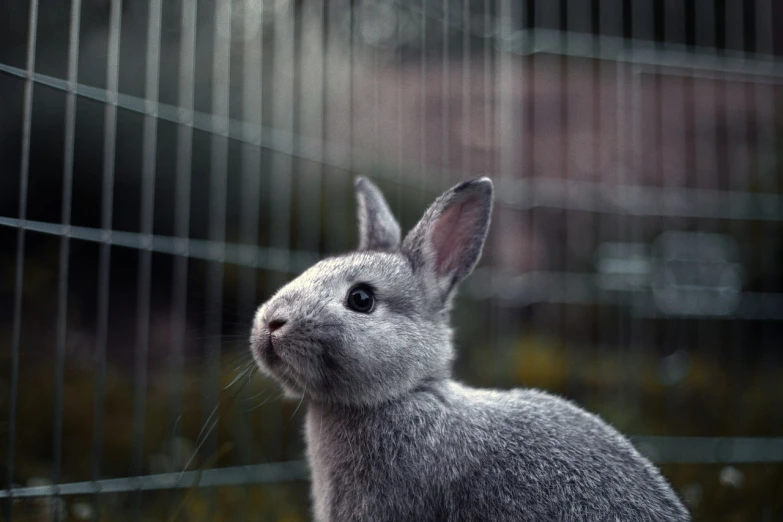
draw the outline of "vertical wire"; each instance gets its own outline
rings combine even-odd
[[[643,72],[637,64],[638,56],[636,44],[631,43],[632,65],[625,70],[630,75],[626,101],[630,106],[628,110],[628,140],[626,144],[626,162],[622,182],[623,186],[641,185],[645,182],[644,174],[647,167],[644,156],[645,151],[643,134],[644,118],[644,97]],[[647,339],[644,334],[642,320],[633,312],[639,299],[638,294],[632,294],[621,311],[625,325],[621,345],[625,366],[630,366],[632,373],[623,381],[623,408],[638,409],[641,403],[639,383],[641,379],[642,361]],[[634,4],[636,8],[632,11],[631,32],[630,36],[631,42],[639,41],[655,41],[654,1],[650,0],[643,0]],[[642,228],[641,218],[624,214],[620,218],[622,243],[627,245],[626,256],[635,256],[637,245],[641,242]]]
[[[242,170],[240,205],[240,237],[242,242],[248,245],[257,245],[259,233],[260,195],[262,174],[261,167],[262,154],[260,147],[263,124],[262,118],[263,108],[263,69],[264,13],[264,4],[251,0],[244,0],[243,54],[242,101],[242,121],[256,129],[255,143],[243,142],[241,154]],[[239,269],[239,281],[237,299],[238,309],[243,321],[245,317],[250,318],[255,305],[257,280],[255,268],[243,267]],[[251,424],[245,416],[235,413],[233,430],[238,449],[235,461],[237,465],[248,464],[254,460],[253,450]],[[250,487],[245,484],[244,491],[245,504],[249,507]],[[259,259],[247,259],[249,263],[257,266]],[[251,510],[247,508],[245,518],[249,521]],[[244,403],[248,394],[244,392],[241,399]],[[253,12],[254,8],[260,10],[260,16]]]
[[[296,22],[295,3],[287,4],[288,12],[278,12],[275,23],[273,44],[271,108],[272,124],[275,131],[293,134],[294,114],[294,95],[292,87],[295,83],[295,67],[294,62]],[[293,156],[282,152],[275,152],[271,154],[269,235],[270,247],[280,251],[282,266],[290,266],[291,231],[293,178],[294,169]],[[284,419],[288,418],[286,411],[288,405],[284,404],[280,413],[281,432],[276,434],[278,454],[282,456],[285,450]],[[270,278],[273,288],[283,286],[290,274],[277,272],[272,274]],[[300,145],[294,137],[291,144],[294,150]]]
[[[157,107],[159,83],[161,23],[162,0],[150,0],[147,24],[147,38],[145,84],[145,109],[143,134],[142,185],[140,223],[140,232],[145,237],[146,248],[139,251],[139,266],[137,294],[137,310],[133,421],[133,449],[131,461],[131,474],[137,476],[144,473],[144,442],[146,427],[147,374],[149,345],[152,256],[151,248],[154,213],[154,195],[156,171],[157,137]],[[141,520],[142,494],[139,490],[135,496],[135,518]]]
[[[471,104],[471,88],[472,84],[471,71],[472,56],[471,51],[471,15],[470,0],[463,0],[463,4],[462,65],[462,104],[460,128],[460,136],[463,136],[462,145],[461,172],[470,174],[471,178],[474,174],[472,164],[471,149],[472,145],[468,140],[467,144],[464,136],[469,136],[472,130],[471,119],[472,102]]]
[[[589,133],[591,141],[595,138],[591,132],[593,128],[594,106],[585,109],[581,121],[582,109],[586,105],[583,100],[592,100],[593,96],[595,78],[593,74],[592,63],[588,74],[582,75],[583,67],[582,63],[577,74],[573,76],[571,62],[566,62],[564,74],[565,132],[566,137],[565,164],[565,177],[567,185],[577,174],[578,164],[585,164],[592,182],[595,171],[595,151],[591,148],[589,157],[585,156],[576,157],[573,145],[579,145],[577,132]],[[565,230],[566,244],[571,246],[571,253],[565,253],[565,272],[578,271],[579,261],[575,256],[581,258],[585,253],[576,246],[586,244],[593,245],[591,234],[593,229],[594,215],[590,213],[579,219],[574,219],[572,215],[574,211],[567,210],[565,214]],[[587,362],[586,342],[589,337],[586,321],[587,310],[584,306],[575,311],[575,305],[566,306],[564,317],[564,325],[572,331],[572,340],[569,344],[568,357],[579,367],[584,367]],[[592,33],[591,12],[593,5],[592,0],[568,0],[566,18],[566,39],[575,31],[588,34]],[[575,392],[580,394],[583,382],[575,371],[569,377]],[[587,84],[576,91],[570,78],[586,78]],[[596,301],[592,301],[591,306],[595,306]],[[579,152],[587,149],[580,147]],[[567,289],[566,295],[571,295]]]
[[[450,6],[451,0],[442,0],[443,13],[442,26],[442,50],[441,73],[441,147],[440,155],[441,159],[440,185],[444,188],[447,182],[446,175],[449,170],[450,146],[450,137],[451,133],[450,124],[450,88],[449,39],[449,28]]]
[[[749,190],[750,175],[749,157],[747,138],[748,134],[747,121],[747,85],[744,81],[737,86],[737,91],[742,94],[742,115],[734,120],[729,120],[730,88],[731,79],[728,74],[723,77],[723,101],[726,113],[727,123],[725,127],[728,175],[726,190],[733,192],[743,192]],[[746,53],[744,39],[744,2],[740,0],[727,0],[725,6],[725,36],[726,49],[739,50],[738,56],[744,58]],[[748,263],[742,263],[743,267],[752,269],[752,257],[751,228],[740,220],[730,219],[724,232],[737,242],[740,249],[737,254],[741,263],[747,259]],[[747,341],[743,339],[744,330],[741,320],[734,318],[730,338],[732,369],[735,385],[741,384],[742,373],[747,370],[743,358],[743,347]],[[739,394],[735,394],[733,403],[729,407],[736,408],[737,412],[741,411],[742,405]],[[733,198],[725,204],[730,214],[734,214],[732,207],[735,201]],[[743,255],[742,249],[746,246],[750,248],[749,255]],[[747,427],[734,424],[733,428],[741,430]],[[742,431],[736,431],[731,435],[741,435]]]
[[[294,48],[294,38],[296,23],[293,2],[288,7],[292,12],[278,13],[274,32],[273,55],[272,61],[274,70],[272,77],[272,121],[275,130],[293,134],[294,112],[294,96],[292,87],[295,83]],[[293,164],[293,155],[274,151],[272,155],[270,189],[271,193],[270,220],[270,246],[278,249],[284,257],[284,266],[288,266],[291,234],[291,211]],[[278,285],[285,282],[288,274],[276,274],[272,279]],[[299,147],[295,138],[292,143],[293,148]]]
[[[560,162],[562,166],[563,186],[568,187],[571,183],[575,172],[571,164],[574,114],[572,112],[573,105],[570,99],[570,83],[573,66],[573,59],[565,58],[562,65],[560,96],[559,101],[562,106],[560,115],[562,137],[560,141],[562,145],[561,158]],[[566,303],[562,307],[562,320],[563,332],[568,332],[563,341],[566,348],[565,355],[570,361],[584,353],[580,346],[581,323],[579,314],[574,305]],[[565,247],[563,251],[563,271],[567,273],[573,269],[573,258],[577,250],[573,231],[576,226],[571,214],[575,211],[569,209],[563,209],[563,240]],[[560,18],[561,43],[567,50],[571,32],[576,30],[575,26],[580,20],[574,18],[575,10],[578,6],[574,3],[567,0],[560,5],[566,12]],[[571,387],[570,393],[576,393],[577,377],[571,372],[567,377],[566,385]],[[569,301],[571,291],[568,276],[563,280],[563,289],[566,297],[565,301]],[[585,2],[589,6],[589,0]]]
[[[523,58],[521,66],[524,72],[524,81],[522,91],[524,97],[521,101],[525,111],[523,122],[527,127],[522,135],[522,140],[527,150],[520,167],[527,173],[522,177],[531,188],[536,180],[536,110],[537,61],[535,54]],[[521,214],[519,223],[523,226],[523,233],[524,248],[517,263],[512,264],[517,276],[527,277],[541,269],[542,257],[536,254],[540,249],[538,236],[536,228],[537,218],[535,205],[528,205]],[[521,41],[523,45],[529,48],[535,44],[534,38],[536,25],[539,21],[536,0],[526,0],[519,4],[525,18],[519,28],[523,36]],[[527,316],[521,333],[524,344],[536,349],[541,328],[536,324],[537,317],[536,303],[530,302],[518,312]],[[527,354],[522,346],[518,346],[517,366],[526,364],[525,358]],[[525,194],[529,202],[535,199]],[[531,384],[521,380],[520,384],[525,385]]]
[[[671,75],[660,79],[659,83],[660,95],[660,112],[658,119],[661,152],[659,161],[660,165],[655,174],[660,173],[664,185],[669,189],[675,188],[678,192],[686,189],[686,138],[685,128],[687,121],[686,89],[683,76]],[[664,27],[664,39],[668,44],[685,41],[685,13],[683,3],[677,0],[668,0],[663,4]],[[670,340],[665,345],[673,347],[677,354],[692,355],[691,341],[689,333],[689,321],[677,321],[671,327]],[[679,218],[660,218],[662,229],[682,230],[688,226],[686,221]],[[685,393],[678,393],[675,401],[667,401],[675,406],[675,418],[683,418],[677,414],[687,408]],[[684,387],[678,385],[674,392],[684,392]]]
[[[219,404],[221,384],[222,319],[226,225],[228,148],[229,89],[232,30],[232,0],[216,0],[214,18],[211,110],[213,123],[217,131],[211,135],[210,151],[209,206],[209,236],[213,242],[213,262],[209,264],[206,292],[208,306],[212,308],[207,320],[206,329],[208,337],[205,372],[205,414]],[[204,455],[213,455],[218,451],[219,427],[213,433],[205,437]],[[216,506],[214,491],[208,496],[209,512],[214,516]],[[210,422],[209,418],[205,417],[204,423]]]
[[[624,200],[623,184],[627,175],[628,162],[626,157],[628,147],[627,143],[628,123],[626,118],[627,110],[627,93],[626,78],[628,66],[619,60],[616,64],[616,120],[617,138],[616,142],[617,166],[617,172],[614,180],[615,186],[615,196],[620,200]],[[613,347],[619,364],[624,362],[625,350],[623,346],[624,341],[623,322],[623,309],[618,309],[614,315],[616,331],[613,337],[616,345]],[[611,227],[611,233],[616,235],[618,241],[624,239],[624,220],[622,216],[611,216],[611,220],[615,221]],[[625,399],[625,387],[622,382],[618,382],[615,393],[621,402]],[[626,40],[623,45],[626,53],[630,43]],[[624,26],[621,35],[626,31]]]
[[[319,236],[318,253],[322,252],[326,245],[326,231],[324,226],[326,205],[323,201],[326,193],[327,168],[325,164],[326,156],[325,147],[327,140],[328,113],[327,109],[328,87],[328,58],[327,60],[329,41],[329,13],[327,0],[319,0],[321,17],[320,26],[320,38],[319,42],[321,67],[319,80],[320,84],[320,111],[319,116],[321,124],[318,130],[318,140],[322,146],[321,154],[319,160],[319,179],[321,180],[320,195],[322,202],[319,209],[318,218]]]
[[[427,176],[428,172],[427,168],[426,151],[427,141],[426,137],[427,129],[427,117],[428,95],[426,90],[427,60],[427,4],[428,0],[421,0],[420,41],[420,69],[419,73],[420,89],[420,98],[421,104],[419,108],[419,169],[421,178],[419,185],[419,198],[423,206],[427,204],[426,195]]]
[[[111,0],[107,60],[107,97],[104,115],[103,181],[102,194],[101,225],[104,242],[100,246],[98,279],[99,283],[97,302],[98,306],[98,322],[96,339],[95,368],[96,391],[95,396],[95,417],[92,473],[93,480],[100,480],[102,472],[105,414],[106,380],[107,360],[106,356],[109,318],[110,292],[111,237],[117,125],[117,106],[119,71],[119,59],[122,6],[121,0]],[[93,499],[93,520],[100,520],[100,494],[96,493]]]
[[[699,101],[694,112],[694,121],[699,121],[699,126],[695,129],[698,133],[694,145],[696,178],[694,182],[697,188],[701,190],[717,189],[718,166],[720,162],[720,150],[717,126],[718,122],[718,111],[717,81],[713,79],[700,79],[697,84]],[[715,25],[715,3],[711,0],[697,0],[694,9],[699,22],[695,24],[694,44],[709,53],[709,57],[714,60],[717,56],[715,49],[716,42]],[[715,327],[703,320],[698,323],[695,336],[700,345],[712,347],[716,346],[720,347],[723,343]],[[708,219],[701,219],[699,228],[704,232],[714,232],[718,222]],[[718,357],[726,355],[719,352]]]
[[[757,167],[763,192],[780,195],[780,185],[775,173],[779,163],[779,155],[776,150],[778,139],[777,120],[777,105],[775,97],[775,87],[761,84],[759,77],[755,86],[756,140]],[[772,0],[756,0],[755,39],[755,52],[771,65],[774,59],[769,56],[773,54],[773,21]],[[773,291],[780,288],[782,277],[779,269],[780,259],[779,254],[775,252],[775,244],[780,242],[781,222],[770,221],[766,226],[763,235],[764,251],[762,255],[766,262],[759,267],[765,276],[769,274],[769,286],[762,291]],[[763,331],[762,344],[767,351],[775,342],[775,326],[767,324]],[[783,365],[783,358],[779,351],[773,350],[769,367],[780,370]],[[771,407],[783,412],[783,394],[779,393],[772,400]],[[772,520],[773,507],[770,502],[764,509],[768,520]],[[783,418],[779,415],[773,429],[783,430]]]
[[[546,143],[558,146],[562,144],[562,116],[561,96],[562,92],[561,65],[559,59],[551,56],[536,54],[533,59],[533,73],[532,122],[535,139],[541,139]],[[563,172],[560,152],[552,153],[553,147],[543,147],[541,151],[535,144],[532,150],[538,152],[538,160],[533,162],[534,167],[531,188],[533,201],[538,197],[535,181],[553,178],[562,181]],[[533,321],[538,323],[538,346],[545,346],[546,341],[543,336],[558,336],[558,342],[562,340],[559,333],[563,303],[551,304],[551,312],[547,313],[549,305],[545,303],[539,303],[532,313]],[[560,13],[560,3],[549,0],[536,0],[535,11],[535,27],[559,27]],[[534,231],[543,229],[547,216],[552,215],[560,224],[566,210],[534,208],[531,214],[531,227]],[[549,262],[560,263],[565,246],[562,242],[562,236],[547,245],[550,252]],[[536,100],[540,86],[543,90],[548,86],[549,93],[544,95],[541,102]],[[544,171],[539,169],[539,165],[552,166]],[[557,266],[550,266],[541,267],[553,271]],[[541,33],[534,30],[534,35]]]
[[[12,335],[11,376],[9,399],[9,431],[7,465],[7,486],[10,491],[14,486],[16,430],[20,356],[21,346],[22,300],[24,273],[25,228],[21,225],[17,231],[17,242],[14,299],[14,315]],[[24,90],[23,127],[20,174],[19,205],[19,219],[22,224],[26,221],[29,177],[29,163],[32,126],[33,76],[35,69],[35,61],[38,19],[38,0],[31,0],[29,14],[26,65],[26,76]],[[11,495],[6,503],[6,518],[11,522],[13,516],[12,512],[13,498]]]
[[[606,139],[603,135],[603,103],[604,60],[596,59],[591,64],[591,81],[594,85],[590,99],[591,109],[589,113],[589,132],[591,136],[592,154],[588,169],[590,179],[599,185],[603,184],[602,176],[606,162],[604,156]],[[592,289],[595,293],[591,312],[586,314],[587,324],[585,332],[590,351],[590,355],[599,361],[601,350],[602,290],[599,285]],[[591,48],[595,56],[601,56],[602,26],[601,0],[596,0],[592,3],[590,15],[590,30],[592,37]],[[586,233],[590,235],[590,245],[591,251],[589,260],[594,264],[596,252],[600,245],[601,239],[600,228],[602,221],[601,213],[595,212]],[[592,191],[593,209],[598,210],[595,204],[597,197],[596,191]]]
[[[492,117],[490,105],[491,82],[491,66],[492,52],[491,39],[495,37],[495,31],[493,30],[491,5],[492,0],[484,0],[484,23],[487,36],[484,41],[483,58],[483,96],[484,94],[483,115],[484,143],[491,143],[492,134],[491,123],[491,117]]]
[[[405,195],[403,191],[401,181],[403,177],[404,122],[403,115],[403,91],[404,85],[403,78],[404,74],[403,65],[402,20],[399,13],[402,9],[399,3],[396,3],[397,13],[397,24],[395,30],[395,36],[397,45],[394,48],[396,72],[396,86],[397,128],[397,167],[395,175],[397,182],[396,192],[395,196],[397,209],[402,209],[402,203]]]
[[[337,134],[339,142],[346,138],[337,130],[345,128],[339,117],[347,118],[348,109],[343,105],[343,96],[347,89],[348,77],[344,70],[344,63],[339,59],[340,53],[335,52],[340,47],[339,30],[339,10],[334,2],[330,3],[326,0],[324,4],[324,22],[325,26],[324,41],[324,69],[323,78],[324,102],[323,143],[334,141]],[[325,177],[322,216],[324,220],[324,250],[333,251],[340,243],[339,235],[329,225],[328,216],[337,200],[334,188],[336,184],[336,172],[332,167],[324,166],[326,173]]]
[[[513,6],[515,4],[509,0],[501,0],[499,4],[499,33],[497,37],[502,44],[496,46],[495,67],[495,136],[493,141],[497,150],[497,167],[495,176],[499,191],[511,185],[517,174],[517,167],[522,159],[519,151],[524,117],[522,110],[523,104],[519,103],[519,95],[525,91],[518,83],[519,71],[517,64],[521,58],[504,49],[504,43],[508,42],[518,25]],[[507,311],[502,299],[495,299],[495,353],[499,360],[513,357],[513,343],[507,343],[508,339],[516,337],[515,321],[503,321],[503,316]],[[504,236],[514,230],[514,223],[518,217],[515,212],[499,208],[495,211],[497,218],[497,227]],[[502,260],[503,245],[496,243],[493,262],[497,263]],[[503,363],[502,368],[508,367]]]
[[[343,182],[344,177],[350,178],[354,172],[353,153],[352,148],[353,136],[354,62],[353,6],[349,5],[345,13],[346,8],[335,2],[330,3],[326,1],[328,8],[326,34],[325,89],[327,96],[324,137],[324,143],[339,143],[345,145],[344,149],[349,154],[347,161],[349,167],[347,172],[328,167],[324,189],[325,193],[323,215],[345,216],[352,204],[351,196]],[[332,252],[345,248],[346,233],[327,219],[324,224],[325,250]]]
[[[323,175],[322,170],[324,145],[322,131],[323,126],[322,115],[324,102],[322,96],[323,57],[321,52],[322,32],[319,22],[324,16],[323,0],[318,0],[303,5],[299,37],[300,43],[296,53],[298,61],[298,79],[297,83],[300,87],[296,102],[298,107],[296,124],[298,128],[296,134],[304,136],[309,140],[320,145],[319,161],[305,160],[297,160],[297,170],[300,177],[299,190],[299,221],[297,229],[297,240],[298,248],[305,251],[317,251],[320,240],[320,230],[318,226]]]
[[[643,183],[643,171],[645,164],[643,157],[644,152],[642,131],[644,115],[643,108],[643,96],[642,71],[636,64],[638,55],[635,41],[640,40],[649,41],[654,39],[654,16],[652,0],[641,0],[634,3],[630,32],[632,63],[625,71],[629,75],[625,102],[631,106],[627,107],[628,118],[625,123],[631,127],[627,129],[628,140],[625,148],[626,160],[621,178],[621,193],[625,193],[625,187]],[[640,320],[632,314],[636,298],[633,294],[620,311],[621,321],[625,323],[620,340],[620,347],[623,366],[631,368],[633,373],[622,384],[622,394],[623,408],[638,408],[640,399],[638,395],[639,390],[635,385],[640,381],[641,357],[644,347],[644,336],[640,334]],[[626,245],[625,256],[634,255],[639,233],[639,218],[622,214],[620,218],[620,235],[622,243]]]
[[[630,69],[630,85],[628,95],[630,124],[628,150],[628,167],[622,183],[627,186],[644,186],[647,182],[646,174],[651,171],[658,177],[657,166],[664,153],[656,148],[663,144],[655,142],[647,148],[649,142],[644,135],[644,130],[648,124],[646,111],[645,71],[637,64],[639,53],[636,44],[632,44],[633,63]],[[642,370],[645,351],[651,347],[650,338],[645,331],[645,321],[636,312],[644,297],[634,291],[626,304],[626,337],[623,348],[627,362],[630,363],[631,372],[624,385],[625,406],[640,411],[642,406],[642,390],[639,385],[643,380]],[[656,40],[655,27],[655,6],[652,0],[644,0],[640,7],[632,12],[631,41],[639,41],[652,42],[657,51],[662,45]],[[628,247],[624,255],[628,257],[641,255],[637,250],[644,244],[644,228],[647,223],[645,218],[623,214],[622,221],[622,240]],[[664,112],[654,113],[654,120],[650,123],[653,128],[660,128]],[[661,96],[659,83],[651,90],[653,99]],[[669,180],[664,172],[663,183],[668,186]],[[659,226],[666,227],[668,223],[661,221]],[[649,158],[645,155],[652,150]],[[654,78],[647,81],[655,82]]]
[[[599,186],[605,186],[618,181],[622,167],[620,160],[620,79],[621,67],[619,63],[613,64],[605,59],[599,66],[599,81],[598,122],[597,126],[600,142],[600,163]],[[599,23],[600,27],[599,48],[602,54],[609,49],[611,40],[616,34],[623,36],[623,0],[601,0],[600,4]],[[600,304],[597,319],[597,354],[600,361],[616,355],[616,351],[608,345],[613,337],[612,326],[614,315],[607,305]],[[597,220],[596,231],[599,245],[604,242],[613,240],[614,230],[613,217],[606,213],[599,213]],[[596,205],[598,209],[603,196],[596,190]]]
[[[462,57],[461,62],[462,82],[461,113],[458,120],[459,126],[456,130],[458,134],[457,144],[463,149],[459,159],[460,171],[462,175],[470,178],[475,175],[470,165],[470,151],[471,145],[470,141],[466,139],[471,131],[470,124],[470,94],[471,90],[470,65],[472,57],[470,51],[470,0],[462,0]]]
[[[738,87],[741,97],[742,117],[738,118],[737,131],[737,143],[736,148],[738,155],[736,166],[730,161],[731,173],[729,190],[735,192],[752,192],[753,177],[751,171],[751,147],[749,139],[750,126],[748,120],[750,109],[748,101],[748,95],[750,91],[750,79],[741,82]],[[738,260],[750,271],[755,270],[757,257],[753,247],[753,228],[757,225],[751,221],[744,221],[736,219],[731,221],[734,226],[730,228],[730,234],[737,238],[736,242],[739,248],[737,254]],[[744,328],[741,319],[734,319],[735,326],[734,333],[733,360],[732,369],[740,379],[751,370],[746,363],[744,347],[747,341],[748,329]],[[744,29],[746,10],[744,1],[736,1],[735,7],[737,12],[734,18],[738,30],[736,36],[741,58],[745,58],[748,54],[745,42],[747,41]],[[736,394],[737,407],[740,412],[742,405],[740,394]],[[747,255],[743,255],[743,249],[747,247]],[[736,206],[736,198],[732,205],[726,207]],[[726,23],[730,20],[727,12]],[[727,40],[730,33],[726,30]],[[758,331],[755,327],[753,331]]]
[[[376,39],[372,54],[373,62],[372,66],[374,81],[374,138],[373,143],[375,168],[379,169],[381,165],[381,149],[380,145],[381,141],[380,122],[381,119],[380,114],[381,85],[380,78],[380,61],[381,47],[385,42]],[[396,19],[396,15],[392,12],[392,16]]]
[[[189,249],[192,147],[193,129],[191,125],[194,102],[194,87],[197,7],[197,0],[181,0],[181,9],[178,87],[179,123],[177,130],[177,139],[175,201],[175,218],[174,229],[179,255],[175,256],[172,274],[172,292],[173,326],[171,332],[171,350],[168,363],[168,370],[170,385],[169,411],[171,436],[169,450],[173,456],[178,454],[177,439],[182,430],[181,419],[183,414],[184,356],[187,314],[188,255]]]
[[[70,249],[69,231],[71,219],[73,188],[73,173],[75,134],[76,93],[71,89],[66,94],[65,135],[63,171],[63,191],[61,215],[62,233],[60,240],[57,311],[56,367],[55,387],[57,391],[55,409],[53,452],[54,456],[53,484],[58,485],[62,477],[64,395],[64,377],[67,325],[68,284]],[[73,0],[71,4],[69,27],[68,59],[67,80],[72,88],[77,81],[78,69],[80,18],[81,0]]]

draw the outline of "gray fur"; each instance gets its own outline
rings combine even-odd
[[[315,520],[320,522],[349,521],[609,521],[689,521],[687,511],[658,470],[612,427],[568,401],[537,390],[498,391],[474,389],[452,380],[451,369],[454,354],[448,310],[456,285],[467,276],[479,258],[488,227],[492,193],[492,183],[485,178],[461,184],[439,198],[397,249],[387,251],[367,250],[323,260],[279,291],[257,311],[251,338],[252,351],[261,369],[280,382],[289,396],[307,398],[306,438],[311,472]],[[352,311],[346,305],[347,292],[359,282],[374,288],[376,307],[369,315]],[[273,317],[286,323],[270,334],[268,323]],[[374,208],[388,208],[376,188]],[[364,215],[391,218],[384,211]]]

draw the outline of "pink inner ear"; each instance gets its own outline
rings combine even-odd
[[[477,228],[482,221],[482,207],[467,199],[445,210],[438,219],[432,234],[432,244],[435,254],[435,272],[440,276],[445,276],[457,270],[463,257],[470,257],[471,243],[475,240],[477,233]]]

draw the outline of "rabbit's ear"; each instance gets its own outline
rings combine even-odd
[[[399,248],[401,237],[400,228],[381,192],[374,184],[364,177],[357,177],[355,183],[357,194],[357,207],[359,226],[359,250],[377,250],[390,251]]]
[[[480,257],[489,227],[493,196],[493,185],[490,179],[485,177],[472,180],[459,184],[439,197],[425,213],[421,220],[407,236],[402,245],[402,253],[409,259],[414,271],[419,274],[441,304],[446,304],[458,284],[470,274]]]

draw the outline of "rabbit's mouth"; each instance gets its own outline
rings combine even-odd
[[[284,359],[280,354],[280,347],[276,348],[270,336],[263,336],[252,343],[252,351],[257,363],[270,374],[284,385],[294,390],[298,390],[302,388],[298,374],[295,367],[291,362]]]
[[[269,369],[273,371],[281,365],[285,364],[285,362],[275,348],[270,335],[266,336],[262,336],[257,342],[253,343],[253,351],[256,356],[257,360]]]

